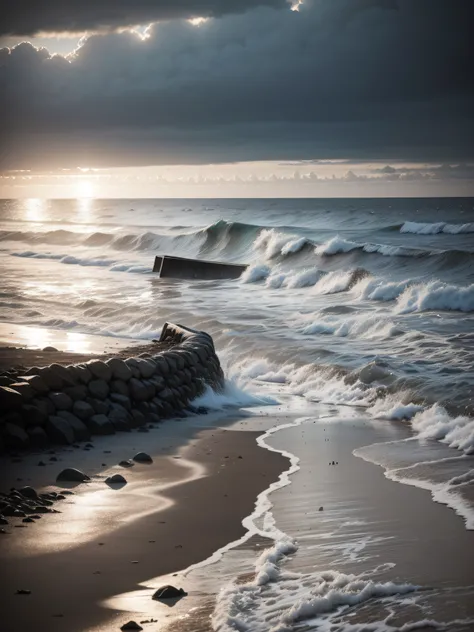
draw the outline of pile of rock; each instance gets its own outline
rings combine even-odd
[[[41,518],[41,514],[59,512],[53,506],[55,502],[62,500],[68,495],[74,492],[67,490],[62,490],[59,492],[39,493],[32,487],[27,486],[20,489],[13,489],[7,494],[0,493],[0,525],[7,525],[9,517],[22,518],[23,523],[34,522]]]
[[[0,449],[25,449],[31,447],[45,448],[49,443],[70,444],[88,439],[92,434],[104,435],[143,426],[147,423],[182,415],[187,410],[193,410],[191,402],[204,391],[207,384],[216,390],[223,387],[224,377],[211,337],[207,334],[167,323],[163,329],[162,340],[175,342],[174,346],[157,354],[146,353],[123,360],[115,357],[105,361],[93,360],[83,364],[64,366],[55,363],[43,368],[33,367],[21,375],[4,375],[0,389]]]

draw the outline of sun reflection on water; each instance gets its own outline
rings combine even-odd
[[[46,200],[37,198],[30,198],[25,200],[24,204],[25,212],[25,218],[27,221],[38,222],[44,221],[45,219],[47,207]]]

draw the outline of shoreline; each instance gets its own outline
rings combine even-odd
[[[34,366],[43,367],[53,363],[64,365],[86,362],[92,359],[101,359],[112,356],[121,358],[148,351],[158,345],[154,340],[146,341],[142,339],[126,338],[89,334],[85,334],[49,328],[24,325],[16,325],[9,323],[0,323],[0,372],[28,368]],[[43,351],[50,346],[50,351]]]
[[[276,453],[263,452],[255,440],[262,433],[209,427],[200,430],[193,442],[189,436],[177,456],[203,469],[199,475],[183,482],[181,474],[169,455],[161,456],[151,452],[155,463],[146,471],[149,499],[152,505],[165,498],[168,502],[163,506],[129,522],[119,520],[120,526],[110,524],[107,530],[72,548],[54,551],[54,539],[47,535],[48,527],[58,517],[46,515],[40,523],[29,526],[28,531],[36,541],[49,538],[49,549],[44,553],[21,543],[27,529],[10,529],[14,532],[0,539],[3,581],[11,589],[12,597],[2,605],[3,620],[7,625],[3,630],[33,629],[48,632],[80,632],[98,625],[110,625],[107,629],[116,629],[135,616],[121,612],[116,616],[99,605],[115,595],[135,589],[149,578],[178,572],[209,557],[214,551],[241,537],[245,531],[241,521],[253,510],[256,497],[287,468],[287,459]],[[169,474],[174,483],[157,497],[150,487],[153,468]],[[71,506],[62,505],[59,519],[68,530],[68,516],[81,496],[86,506],[91,493],[86,489],[72,497]],[[33,591],[27,596],[15,596],[15,591],[22,587]],[[121,511],[133,511],[133,493]],[[16,538],[18,546],[12,547],[7,544],[11,538]],[[122,471],[127,478],[133,479],[134,471]],[[75,526],[71,519],[69,537],[73,534]],[[156,602],[150,601],[150,610],[156,609]],[[119,496],[123,490],[107,492]],[[153,616],[145,613],[143,619]]]

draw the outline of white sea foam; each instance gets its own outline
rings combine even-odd
[[[317,246],[316,245],[315,252],[318,255],[332,255],[349,252],[355,249],[362,247],[362,244],[358,244],[349,240],[346,240],[337,235],[324,243]]]
[[[205,392],[191,403],[195,406],[203,406],[212,410],[220,410],[228,408],[236,408],[271,405],[276,405],[278,402],[273,398],[266,396],[257,395],[245,390],[230,380],[226,380],[223,392],[215,392],[211,387],[207,386]]]
[[[253,283],[264,280],[269,276],[271,272],[271,268],[267,265],[259,263],[248,267],[242,274],[240,278],[242,283]]]
[[[285,280],[284,285],[290,289],[314,286],[321,277],[322,272],[316,268],[311,268],[295,272],[292,274],[287,276]]]
[[[424,407],[416,404],[411,403],[405,404],[401,402],[402,396],[400,393],[395,396],[377,400],[372,406],[367,409],[367,412],[376,418],[392,420],[410,420],[418,413],[424,410]]]
[[[342,608],[360,605],[377,598],[396,597],[416,592],[419,586],[407,583],[379,582],[364,575],[352,575],[330,570],[325,572],[303,573],[285,572],[284,563],[288,556],[296,552],[296,548],[293,542],[287,539],[274,542],[274,546],[260,556],[255,565],[255,578],[249,582],[237,584],[232,583],[224,587],[218,595],[215,609],[212,618],[213,630],[218,632],[289,632],[295,625],[310,621],[318,626],[325,625],[325,629],[331,629],[335,618],[340,616]]]
[[[315,292],[319,294],[331,294],[341,292],[347,290],[353,281],[355,270],[350,270],[348,271],[332,271],[320,277],[315,286]]]
[[[461,416],[451,417],[445,409],[437,403],[429,408],[416,414],[411,421],[411,425],[420,437],[425,438],[438,440],[467,454],[474,454],[474,419],[466,416]]]
[[[379,301],[391,301],[397,299],[413,281],[407,280],[396,282],[388,282],[377,278],[375,279],[366,277],[354,286],[353,292],[358,295],[360,299]]]
[[[255,240],[253,246],[255,250],[263,252],[266,259],[271,259],[281,255],[285,256],[299,251],[307,244],[307,239],[293,235],[282,233],[274,229],[263,229]]]
[[[385,316],[376,315],[372,316],[347,316],[323,315],[316,318],[311,317],[311,322],[303,328],[303,333],[307,335],[324,334],[328,334],[340,337],[352,336],[356,336],[360,339],[386,338],[391,336],[395,330],[395,326],[391,320]]]
[[[406,221],[400,229],[400,233],[411,233],[425,235],[444,233],[452,234],[469,233],[474,233],[474,223],[456,224],[450,224],[445,222],[425,223],[414,222]]]
[[[449,485],[455,486],[469,484],[474,482],[474,469],[472,469],[467,472],[463,474],[454,477],[449,480]]]
[[[281,254],[284,255],[293,254],[299,252],[304,246],[308,244],[307,238],[300,237],[302,238],[296,238],[289,241],[281,248]]]
[[[435,280],[425,284],[408,285],[404,292],[398,298],[397,310],[401,313],[418,312],[433,310],[450,310],[466,312],[470,312],[474,311],[474,284],[469,285],[464,287],[445,283],[440,281]]]
[[[87,267],[105,267],[110,269],[110,271],[119,272],[141,273],[144,274],[153,271],[150,267],[129,263],[116,263],[115,259],[87,257],[81,257],[63,254],[45,253],[40,253],[32,251],[27,251],[23,252],[15,252],[10,254],[17,257],[56,261],[63,264],[70,265],[77,265]]]
[[[315,247],[315,254],[322,256],[328,256],[346,253],[359,249],[368,253],[377,253],[386,256],[420,256],[423,252],[402,247],[384,244],[368,243],[359,243],[347,240],[337,235],[326,242]]]

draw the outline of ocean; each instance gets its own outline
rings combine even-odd
[[[257,502],[255,515],[246,519],[250,537],[267,537],[272,546],[255,561],[255,547],[231,547],[218,558],[229,584],[220,592],[211,618],[214,630],[268,631],[303,630],[354,632],[430,629],[474,630],[472,604],[474,571],[460,568],[444,576],[445,560],[430,574],[392,552],[385,561],[386,541],[393,537],[379,526],[395,519],[382,499],[387,515],[367,518],[371,511],[366,496],[355,506],[358,490],[354,480],[338,486],[351,491],[343,504],[327,513],[328,487],[320,486],[310,473],[315,458],[327,468],[327,444],[342,446],[331,470],[352,473],[338,464],[348,457],[363,481],[369,466],[389,489],[421,488],[429,502],[420,521],[410,527],[420,542],[430,530],[430,519],[455,521],[459,539],[472,547],[474,515],[474,198],[402,199],[13,200],[0,202],[1,321],[28,326],[34,345],[41,328],[64,330],[71,351],[83,351],[87,334],[138,340],[154,340],[167,320],[204,330],[212,334],[228,379],[226,394],[206,397],[214,407],[247,406],[258,412],[265,445],[288,455],[292,469]],[[217,281],[159,279],[152,271],[154,255],[167,254],[250,265],[239,280]],[[277,432],[271,418],[276,407],[288,420]],[[234,581],[255,565],[252,581]],[[383,604],[384,613],[369,609],[374,600]],[[449,625],[438,617],[449,611]],[[202,568],[192,570],[203,583]],[[403,612],[400,623],[393,618]]]

